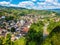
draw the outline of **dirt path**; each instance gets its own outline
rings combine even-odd
[[[48,25],[50,24],[48,23],[47,22],[43,28],[43,37],[46,37],[49,33],[47,30]]]

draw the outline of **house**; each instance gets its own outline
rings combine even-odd
[[[0,17],[3,19],[6,17],[4,16]]]
[[[26,33],[30,30],[29,29],[28,27],[23,27],[21,31],[23,32],[20,33]]]
[[[0,34],[2,34],[2,29],[0,27]]]
[[[11,35],[11,41],[17,40],[16,39],[14,35]]]

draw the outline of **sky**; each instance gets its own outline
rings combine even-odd
[[[5,6],[6,6],[19,7],[21,7],[31,9],[38,9],[36,10],[45,9],[60,9],[60,0],[0,0],[0,5]]]

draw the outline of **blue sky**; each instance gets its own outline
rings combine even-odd
[[[6,6],[19,7],[21,7],[31,9],[38,9],[36,10],[45,9],[55,9],[60,8],[60,0],[0,0],[0,5],[5,6]]]

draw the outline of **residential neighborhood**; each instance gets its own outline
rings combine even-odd
[[[56,22],[60,21],[60,18],[57,18],[57,17],[53,16],[54,14],[52,16],[51,15],[47,16],[46,15],[44,16],[44,15],[39,15],[38,17],[37,15],[31,15],[31,14],[25,16],[21,16],[21,18],[15,21],[15,20],[9,20],[9,21],[7,21],[5,20],[6,16],[2,16],[0,17],[0,36],[6,36],[6,34],[11,33],[12,35],[11,35],[11,40],[16,40],[16,39],[19,39],[21,37],[25,35],[26,35],[29,30],[29,28],[30,28],[31,24],[33,24],[33,23],[37,23],[38,21],[44,21],[45,20],[44,18],[48,17],[49,18],[53,19]],[[53,18],[54,17],[54,18]]]

